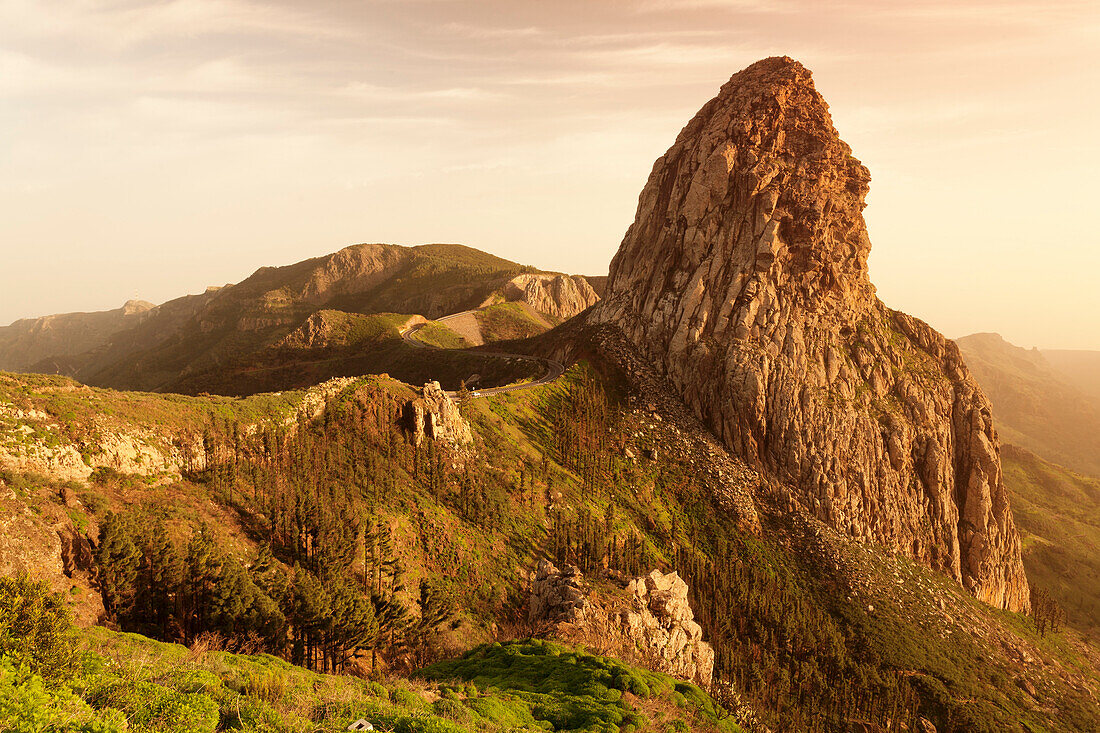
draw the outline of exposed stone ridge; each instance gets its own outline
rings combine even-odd
[[[955,345],[919,320],[889,309],[878,300],[866,270],[870,245],[862,214],[870,175],[835,131],[827,107],[803,65],[784,57],[763,60],[736,74],[681,132],[674,145],[657,161],[639,200],[637,215],[611,265],[605,299],[590,312],[590,322],[616,324],[653,359],[691,409],[736,453],[769,471],[816,515],[848,535],[882,544],[952,576],[987,603],[1016,610],[1027,609],[1029,592],[1020,557],[1020,543],[1004,488],[990,405],[969,373]]]
[[[500,291],[506,301],[514,302],[518,301],[527,303],[539,312],[561,319],[568,319],[580,313],[598,301],[599,297],[587,280],[582,276],[527,273],[516,276],[503,285]],[[481,305],[491,305],[491,298]]]
[[[593,641],[628,658],[640,653],[647,665],[674,676],[707,684],[712,680],[715,652],[702,638],[702,629],[695,621],[688,600],[688,587],[675,571],[667,575],[655,569],[648,575],[631,579],[625,585],[625,598],[618,601],[590,591],[581,572],[573,565],[561,570],[544,558],[538,564],[531,586],[529,617],[532,621],[548,623],[556,635],[569,639]]]

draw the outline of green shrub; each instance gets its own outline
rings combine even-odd
[[[31,580],[22,575],[14,578],[8,577],[0,578],[0,655],[8,657],[16,667],[23,667],[48,679],[59,678],[70,672],[72,658],[70,639],[71,620],[60,596],[50,593],[46,582]]]
[[[435,701],[432,705],[432,709],[435,714],[443,718],[462,724],[466,724],[470,722],[474,716],[470,709],[457,700],[453,692],[449,691],[451,696],[442,698]]]
[[[405,708],[416,709],[423,708],[426,704],[423,697],[411,690],[401,687],[397,687],[391,693],[391,700],[396,705]]]
[[[125,717],[118,711],[111,709],[96,711],[64,685],[49,686],[41,676],[25,672],[18,672],[10,660],[0,658],[0,717],[5,733],[36,733],[49,730],[88,733],[121,733],[127,729]]]
[[[265,671],[254,674],[249,673],[244,690],[245,694],[253,696],[269,703],[279,703],[287,693],[288,681],[284,675],[273,671]]]
[[[485,697],[469,697],[464,704],[481,717],[510,729],[548,725],[559,731],[618,731],[624,726],[645,727],[646,719],[628,706],[623,693],[628,691],[639,697],[659,696],[669,698],[676,695],[680,704],[701,709],[714,724],[716,720],[714,703],[693,684],[677,688],[672,678],[564,646],[539,640],[486,645],[473,650],[460,659],[438,663],[420,672],[430,679],[467,679],[490,694]]]
[[[224,706],[222,716],[226,727],[236,727],[257,733],[277,733],[287,729],[286,719],[268,703],[255,697],[243,696],[236,696]]]
[[[224,687],[222,680],[216,675],[210,671],[198,669],[191,669],[187,670],[175,670],[158,682],[164,686],[183,693],[201,693],[218,696]]]
[[[174,733],[214,733],[220,718],[218,705],[210,696],[199,693],[182,693],[157,684],[143,681],[133,682],[127,680],[116,682],[106,687],[92,702],[98,707],[113,707],[126,714],[132,731],[147,731],[159,733],[164,730],[170,730]]]
[[[535,725],[536,720],[529,706],[520,701],[510,701],[495,697],[487,697],[483,698],[473,698],[465,700],[465,706],[484,719],[492,721],[508,729],[521,729]]]

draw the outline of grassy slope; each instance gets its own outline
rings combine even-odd
[[[486,343],[491,342],[526,338],[540,334],[547,330],[546,325],[540,323],[518,303],[500,303],[481,310],[475,315]]]
[[[503,384],[535,376],[542,373],[537,364],[482,357],[473,352],[441,351],[412,347],[400,338],[399,329],[410,317],[396,314],[366,315],[328,311],[333,329],[322,346],[298,347],[280,344],[246,355],[215,368],[185,377],[174,383],[172,387],[186,393],[249,394],[305,387],[331,378],[385,373],[415,386],[436,379],[447,389],[457,389],[462,380],[475,373],[480,374],[484,383]],[[417,338],[445,350],[460,349],[466,344],[442,324],[430,323],[417,331]]]
[[[430,346],[441,349],[462,349],[470,346],[466,340],[443,323],[437,322],[429,322],[416,331],[415,338]]]
[[[1014,516],[1023,537],[1025,567],[1032,582],[1050,592],[1068,612],[1069,623],[1100,639],[1100,479],[1086,477],[1045,461],[1025,450],[1007,444],[1002,452],[1005,481],[1011,493]]]
[[[433,668],[426,675],[440,682],[389,679],[382,682],[310,672],[268,655],[243,655],[157,642],[135,634],[121,634],[94,627],[77,635],[80,661],[75,676],[62,685],[39,685],[0,663],[0,713],[16,730],[35,729],[30,721],[64,723],[77,729],[212,733],[216,730],[320,732],[347,730],[351,723],[364,718],[377,729],[417,733],[494,733],[508,731],[616,731],[624,722],[641,732],[675,729],[677,724],[697,730],[737,731],[735,724],[717,719],[723,713],[698,687],[566,647],[540,642],[495,645],[453,665]]]

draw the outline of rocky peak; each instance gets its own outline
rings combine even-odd
[[[670,310],[669,292],[681,295],[675,311],[667,314],[671,328],[681,328],[696,340],[710,336],[750,337],[759,325],[753,316],[762,308],[768,308],[781,288],[783,300],[824,312],[840,304],[857,313],[869,305],[875,291],[868,281],[867,262],[870,246],[861,215],[871,176],[834,129],[826,103],[814,87],[809,70],[787,57],[762,60],[734,76],[680,133],[675,144],[656,163],[639,200],[638,213],[610,267],[607,296],[631,294],[634,311]],[[737,304],[742,318],[733,318]]]
[[[866,273],[870,244],[862,214],[870,176],[838,134],[807,69],[788,57],[765,59],[734,75],[683,129],[673,146],[657,161],[639,199],[637,215],[612,263],[604,300],[593,309],[589,321],[617,325],[652,358],[684,400],[730,449],[783,482],[806,508],[847,535],[884,545],[953,576],[984,601],[1019,611],[1028,606],[1028,589],[1020,557],[1020,544],[1004,488],[990,405],[968,372],[956,346],[921,321],[887,308],[878,300]]]
[[[125,316],[139,314],[151,310],[157,306],[147,301],[136,299],[132,299],[125,302],[122,308],[122,314]]]

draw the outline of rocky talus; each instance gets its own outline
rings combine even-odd
[[[784,57],[763,60],[733,76],[685,127],[672,147],[657,161],[639,199],[637,215],[611,265],[605,297],[588,315],[589,322],[612,324],[646,352],[696,415],[733,451],[790,487],[794,497],[815,515],[850,536],[887,547],[952,576],[985,602],[1014,610],[1027,609],[1029,592],[1020,557],[1020,543],[1004,487],[990,404],[971,377],[956,345],[919,320],[886,307],[877,297],[866,268],[870,244],[862,214],[871,176],[833,128],[828,108],[803,65]]]
[[[695,621],[688,600],[688,587],[676,572],[665,574],[655,569],[650,574],[627,581],[619,593],[592,591],[577,568],[568,565],[563,571],[545,559],[539,562],[531,586],[529,616],[532,621],[548,624],[556,636],[581,641],[628,658],[637,656],[650,666],[674,676],[707,684],[712,679],[715,651],[702,639],[702,629]]]

